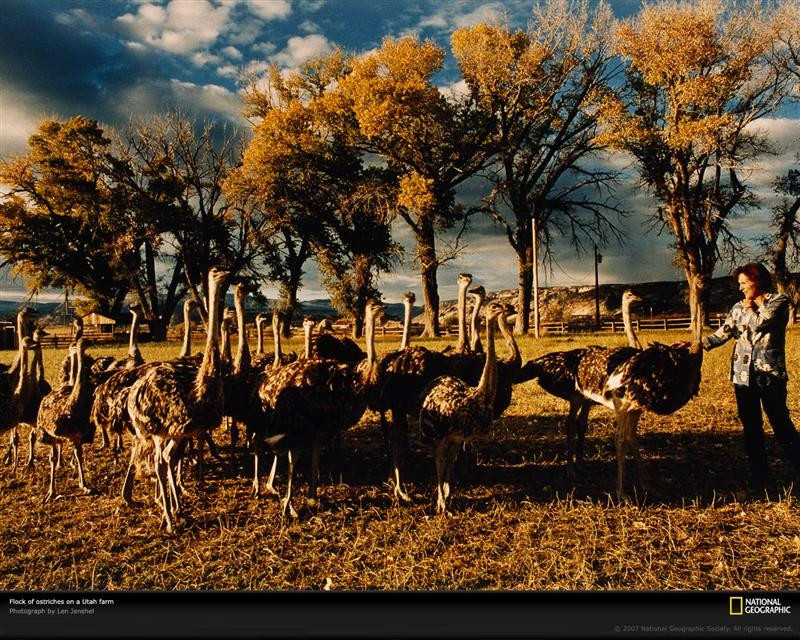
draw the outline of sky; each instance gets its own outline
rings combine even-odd
[[[478,0],[171,0],[160,2],[133,0],[2,0],[0,26],[0,157],[26,152],[26,140],[43,118],[65,118],[80,114],[122,130],[130,118],[162,113],[175,107],[247,130],[237,82],[241,70],[261,71],[271,62],[289,70],[338,46],[358,54],[378,47],[384,37],[411,34],[434,39],[446,48],[453,29],[500,17],[513,25],[525,26],[532,15],[533,0],[484,1]],[[617,189],[617,199],[629,214],[620,224],[628,236],[624,246],[613,244],[600,249],[603,259],[599,269],[600,283],[629,283],[682,279],[682,272],[674,266],[669,236],[650,231],[647,220],[656,207],[649,194],[636,189],[627,157],[615,156],[603,159],[629,175]],[[469,272],[490,291],[517,287],[516,258],[502,231],[487,220],[476,220],[467,236],[465,251],[438,271],[441,298],[455,298],[457,273]],[[752,165],[749,181],[763,199],[759,210],[732,222],[732,228],[758,252],[754,239],[767,233],[772,180],[794,165],[800,137],[800,111],[792,107],[760,122],[779,152]],[[594,267],[590,252],[579,256],[563,242],[556,241],[553,267],[539,272],[542,286],[594,285]],[[387,302],[398,302],[406,289],[420,293],[420,276],[407,259],[396,273],[383,276],[379,285]],[[307,269],[300,300],[327,297],[313,263]],[[639,10],[640,0],[611,0],[615,17],[627,17]],[[437,81],[444,88],[458,81],[458,72],[450,57]],[[398,222],[393,233],[411,255],[414,244],[406,227]],[[462,202],[473,203],[482,194],[475,184],[458,193]],[[276,290],[267,284],[261,291],[273,297]]]

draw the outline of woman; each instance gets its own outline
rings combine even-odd
[[[703,347],[708,350],[715,348],[736,337],[731,366],[731,381],[733,382],[739,416],[743,426],[745,443],[751,471],[751,488],[754,493],[763,494],[768,482],[768,469],[765,451],[762,406],[775,435],[795,469],[797,479],[794,484],[800,489],[800,438],[790,417],[787,405],[787,374],[785,362],[785,340],[789,309],[789,299],[781,294],[771,293],[772,279],[766,268],[760,263],[749,263],[736,269],[732,274],[745,298],[734,306],[723,324],[715,333],[703,339]]]

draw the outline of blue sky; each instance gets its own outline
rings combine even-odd
[[[242,69],[261,71],[269,61],[290,69],[338,45],[357,53],[378,47],[383,37],[414,33],[435,39],[446,48],[452,30],[484,20],[504,17],[511,23],[524,27],[532,13],[533,1],[427,0],[173,0],[162,2],[129,1],[3,0],[0,24],[0,156],[25,152],[25,141],[43,117],[68,117],[78,113],[122,129],[130,117],[144,117],[176,107],[245,128],[236,78]],[[668,239],[645,231],[646,216],[655,209],[653,200],[627,183],[620,186],[618,196],[631,215],[623,222],[630,239],[625,247],[611,246],[602,249],[601,282],[631,283],[683,277],[673,265]],[[516,259],[502,232],[487,221],[477,221],[467,240],[468,246],[459,259],[440,269],[440,294],[445,298],[454,297],[456,273],[467,270],[490,290],[516,287]],[[763,210],[732,224],[745,239],[766,234],[771,180],[794,163],[800,129],[796,108],[761,123],[781,151],[753,166],[750,181],[763,197]],[[558,262],[551,272],[541,272],[544,285],[594,284],[592,260],[556,243]],[[408,263],[395,274],[385,277],[380,285],[388,301],[398,301],[404,290],[419,290],[419,276]],[[300,299],[326,297],[313,264],[309,267]],[[614,0],[610,3],[617,17],[626,17],[639,10],[639,0]],[[444,86],[459,80],[451,60],[438,80]],[[411,238],[403,226],[396,226],[395,237],[411,250]],[[623,168],[628,160],[618,155],[605,161]],[[479,195],[469,188],[460,195],[466,201]],[[274,296],[274,290],[265,285],[264,292]]]

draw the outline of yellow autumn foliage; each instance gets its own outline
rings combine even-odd
[[[432,180],[415,172],[400,177],[399,186],[398,204],[405,208],[418,211],[423,215],[430,213],[435,209],[436,201],[433,191],[434,184]]]

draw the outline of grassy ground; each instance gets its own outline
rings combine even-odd
[[[584,472],[574,485],[565,479],[563,422],[566,403],[546,395],[534,381],[517,386],[512,405],[495,424],[490,438],[478,444],[478,469],[455,486],[451,517],[433,515],[433,466],[429,452],[415,442],[406,476],[414,504],[407,506],[393,503],[376,416],[370,413],[343,437],[341,459],[323,456],[324,482],[318,507],[302,509],[298,521],[282,520],[276,498],[251,499],[246,458],[234,476],[226,476],[227,466],[210,460],[204,487],[191,480],[177,534],[170,536],[161,531],[150,482],[140,481],[133,492],[144,506],[126,509],[118,496],[126,459],[115,464],[109,451],[90,446],[85,452],[87,476],[99,495],[77,496],[74,470],[66,463],[59,472],[58,487],[65,497],[45,506],[41,502],[47,488],[47,449],[38,447],[35,473],[0,466],[0,589],[310,589],[516,589],[795,589],[800,583],[800,507],[787,489],[793,474],[770,436],[767,446],[776,489],[758,499],[745,497],[747,466],[732,391],[727,380],[730,345],[706,354],[700,396],[671,417],[643,416],[639,426],[642,453],[653,492],[636,505],[616,505],[612,499],[616,471],[611,413],[599,407],[592,410]],[[621,344],[621,336],[522,339],[523,359],[588,343]],[[800,423],[800,330],[789,331],[789,401],[796,423]],[[171,356],[179,345],[142,345],[147,361]],[[47,376],[52,381],[65,350],[46,351]],[[671,342],[686,334],[647,332],[641,338]],[[301,460],[299,493],[304,494],[307,457]],[[219,428],[213,438],[224,448],[230,436]],[[396,339],[378,344],[379,352],[394,347]],[[442,349],[445,341],[422,343]],[[93,353],[108,353],[114,349],[95,347]]]

